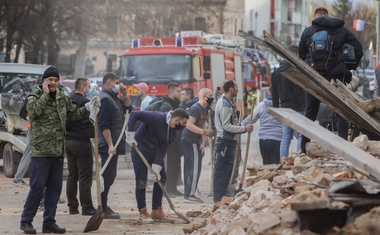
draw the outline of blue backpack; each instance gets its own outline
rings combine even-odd
[[[309,47],[309,53],[311,61],[311,65],[315,70],[319,72],[322,71],[328,71],[332,68],[333,64],[332,62],[333,46],[333,39],[329,33],[328,32],[328,31],[323,30],[315,33],[314,34],[311,38],[311,42]]]

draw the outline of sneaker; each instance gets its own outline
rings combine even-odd
[[[53,224],[48,226],[44,225],[43,226],[42,233],[49,233],[62,234],[66,233],[66,229],[62,228],[61,228],[56,224],[55,223]]]
[[[182,200],[185,202],[190,203],[203,203],[203,199],[202,201],[201,199],[194,196],[188,196],[190,197],[186,197]]]
[[[25,181],[21,180],[15,180],[14,178],[13,183],[15,186],[25,187],[29,186]]]
[[[90,207],[82,208],[82,213],[80,214],[85,215],[89,215],[89,216],[93,215],[97,213],[97,210],[92,206]]]
[[[301,158],[306,156],[306,153],[305,152],[301,152],[300,156],[299,157]]]
[[[156,209],[152,209],[152,212],[151,217],[153,220],[157,220],[161,221],[163,220],[167,220],[167,219],[162,209],[163,208],[160,208]]]
[[[20,229],[24,231],[25,234],[36,234],[36,230],[33,226],[31,222],[21,222],[20,227]]]
[[[44,211],[45,209],[44,203],[43,202],[41,203],[40,204],[38,208],[39,211]]]
[[[119,213],[114,212],[110,207],[105,208],[107,209],[103,209],[103,212],[105,212],[104,219],[120,219],[120,217]]]
[[[139,219],[137,220],[143,224],[150,224],[154,223],[153,219],[150,217],[149,213],[148,213],[146,208],[143,208],[139,210]]]
[[[212,212],[214,212],[220,208],[221,202],[220,200],[219,202],[215,202],[213,207]]]

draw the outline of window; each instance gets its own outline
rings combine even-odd
[[[199,30],[204,32],[208,31],[206,29],[206,19],[203,17],[196,17],[195,20],[195,30]]]

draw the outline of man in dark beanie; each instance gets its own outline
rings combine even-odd
[[[88,117],[90,113],[91,105],[99,106],[100,101],[95,99],[85,105],[85,107],[78,108],[62,90],[58,89],[59,79],[59,75],[58,71],[55,67],[51,66],[43,73],[42,83],[34,87],[32,91],[28,96],[27,107],[30,119],[30,141],[32,154],[31,161],[32,172],[30,178],[30,190],[27,197],[21,217],[21,223],[20,228],[27,234],[35,234],[36,230],[31,223],[37,212],[41,198],[45,189],[45,210],[43,216],[43,222],[42,233],[66,233],[65,229],[59,227],[56,223],[55,218],[57,206],[62,189],[63,175],[63,166],[65,149],[66,119],[77,120]]]

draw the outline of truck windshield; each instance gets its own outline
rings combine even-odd
[[[122,66],[121,75],[124,81],[133,83],[140,82],[144,82],[152,84],[166,84],[170,82],[174,82],[183,83],[189,82],[191,75],[191,55],[158,54],[160,55],[139,55],[123,56],[122,61]]]

